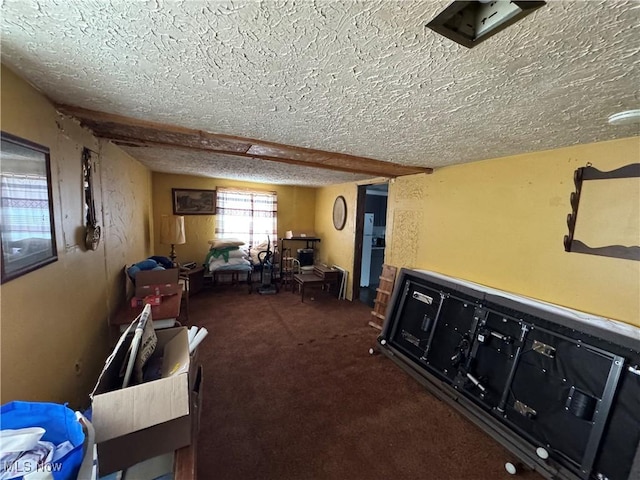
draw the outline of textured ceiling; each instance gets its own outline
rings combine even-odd
[[[554,1],[470,51],[426,29],[425,25],[450,2],[370,0],[363,1],[305,0],[293,2],[261,1],[152,1],[144,2],[89,0],[5,0],[2,4],[2,61],[58,103],[178,126],[372,158],[406,165],[435,167],[640,134],[638,124],[612,127],[605,121],[612,112],[640,107],[640,5],[636,2],[594,1]],[[149,150],[130,148],[130,153],[155,170],[303,185],[316,185],[355,180],[354,175],[261,161],[223,157],[212,154],[187,154],[165,149]]]
[[[212,161],[212,155],[206,151],[180,150],[171,150],[170,155],[165,148],[121,146],[125,151],[145,165],[153,166],[153,170],[160,172],[229,179],[286,185],[322,186],[329,184],[363,180],[369,178],[365,175],[351,174],[324,169],[296,166],[265,160],[256,161],[249,158],[227,155],[215,155]]]

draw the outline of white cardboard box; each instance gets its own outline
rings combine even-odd
[[[101,476],[122,469],[153,456],[168,452],[190,444],[193,420],[191,416],[194,393],[190,387],[190,370],[191,364],[188,349],[188,335],[186,326],[156,331],[158,342],[150,361],[159,355],[163,356],[163,378],[122,389],[122,379],[119,375],[129,347],[130,339],[125,331],[108,359],[92,394],[92,420],[96,433],[99,466]]]

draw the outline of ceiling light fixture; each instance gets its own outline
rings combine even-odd
[[[608,119],[608,123],[612,125],[623,125],[635,123],[640,123],[640,109],[634,109],[621,112],[611,115]]]
[[[426,25],[438,33],[468,48],[472,48],[502,30],[546,4],[546,1],[541,1],[476,0],[472,1],[455,1]]]

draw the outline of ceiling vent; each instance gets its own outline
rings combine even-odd
[[[455,1],[430,22],[427,26],[438,33],[468,48],[472,48],[495,34],[528,15],[537,9],[545,5],[546,1],[517,1],[499,0],[493,1],[481,0],[479,1]]]

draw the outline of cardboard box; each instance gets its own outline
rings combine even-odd
[[[198,435],[201,423],[202,401],[202,394],[203,382],[204,382],[202,365],[198,365],[195,374],[193,375],[194,383],[191,390],[193,394],[192,399],[192,415],[193,419],[192,426],[192,435],[194,438]]]
[[[126,477],[136,479],[146,479],[173,478],[174,460],[175,453],[170,453],[154,457],[129,467],[126,472]]]
[[[132,308],[142,307],[148,304],[154,306],[159,306],[162,302],[163,296],[157,295],[149,295],[143,298],[134,297],[133,296],[130,303]]]
[[[158,298],[162,299],[158,305],[151,303],[151,310],[154,322],[162,320],[176,320],[180,315],[182,300],[182,285],[176,285],[176,294],[168,295],[163,295]],[[111,325],[128,325],[141,313],[145,304],[144,299],[137,299],[137,297],[133,297],[130,302],[130,306],[125,306],[119,310],[115,316],[110,319]]]
[[[172,295],[177,293],[179,289],[179,268],[174,269],[141,271],[136,274],[135,279],[135,297],[142,298],[152,295],[156,296],[167,295]]]
[[[143,479],[141,478],[150,479],[173,474],[177,466],[175,462],[178,461],[178,452],[182,452],[187,448],[198,448],[193,443],[188,446],[184,447],[175,452],[174,451],[139,462],[127,468],[126,474],[126,478]],[[196,439],[199,431],[202,402],[201,396],[202,386],[202,366],[196,369],[196,374],[193,376],[195,385],[192,394],[191,400],[192,412],[190,415],[192,417],[191,432],[192,439]],[[145,439],[137,440],[131,435],[128,440],[130,449],[134,451],[146,447],[135,444],[136,441],[142,441]],[[106,461],[113,465],[113,460],[109,457],[114,453],[107,451],[107,458],[102,450],[103,457],[99,458],[100,466]]]
[[[143,305],[147,305],[157,306],[161,304],[163,297],[164,296],[154,295],[150,295],[143,298]]]
[[[188,335],[186,326],[155,331],[159,342],[150,360],[158,356],[163,356],[163,378],[122,389],[120,373],[131,339],[124,333],[114,351],[107,361],[92,395],[93,407],[92,420],[96,433],[100,474],[105,475],[128,467],[151,457],[172,451],[190,444],[195,413],[194,402],[200,396],[191,387],[200,389],[200,383],[191,378],[197,371],[191,363],[188,348]]]

